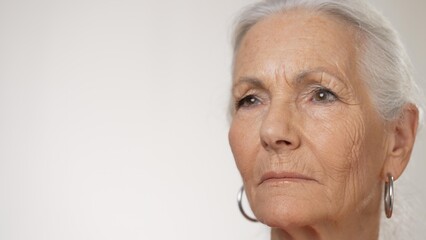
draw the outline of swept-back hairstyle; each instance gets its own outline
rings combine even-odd
[[[358,38],[356,49],[359,53],[358,68],[362,77],[365,81],[371,94],[373,102],[383,119],[387,121],[395,120],[401,116],[402,110],[406,104],[411,103],[418,107],[420,114],[419,124],[423,123],[423,103],[421,90],[413,79],[411,71],[411,63],[401,42],[397,33],[385,18],[367,3],[361,0],[265,0],[246,7],[237,19],[235,25],[233,41],[234,61],[242,40],[246,34],[255,24],[269,16],[279,14],[284,14],[289,11],[296,9],[302,9],[333,16],[338,20],[343,21],[357,30]]]

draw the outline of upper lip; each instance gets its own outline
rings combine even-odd
[[[259,184],[261,184],[265,181],[271,179],[297,179],[311,181],[316,181],[314,178],[304,175],[300,173],[294,172],[284,172],[286,171],[280,172],[271,171],[263,174],[262,176]]]

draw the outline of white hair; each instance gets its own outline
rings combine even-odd
[[[419,125],[422,125],[423,119],[423,96],[421,90],[413,79],[411,71],[411,63],[401,42],[397,33],[385,18],[368,4],[361,0],[266,0],[252,5],[243,10],[236,22],[233,41],[234,61],[238,50],[242,40],[251,27],[266,17],[276,14],[285,14],[285,12],[296,9],[305,9],[334,16],[357,29],[361,40],[357,42],[357,49],[361,56],[358,61],[359,70],[371,93],[372,99],[379,113],[385,121],[390,121],[395,120],[401,116],[403,107],[409,103],[414,104],[419,110]]]

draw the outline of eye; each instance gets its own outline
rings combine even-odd
[[[335,101],[338,100],[337,96],[330,90],[326,88],[320,87],[319,88],[314,90],[313,93],[312,100],[313,102],[322,103],[330,103]]]
[[[255,96],[253,95],[249,95],[242,98],[242,99],[237,101],[236,104],[236,108],[238,109],[242,107],[247,108],[245,107],[249,107],[260,104],[261,103],[259,99]]]

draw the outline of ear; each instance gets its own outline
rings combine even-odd
[[[382,175],[382,179],[387,179],[387,173],[389,173],[393,176],[395,180],[399,178],[402,173],[407,165],[409,161],[415,140],[418,124],[419,118],[419,114],[418,110],[416,106],[412,104],[406,104],[404,107],[400,117],[390,124],[389,134],[388,149],[387,158],[383,170]]]

